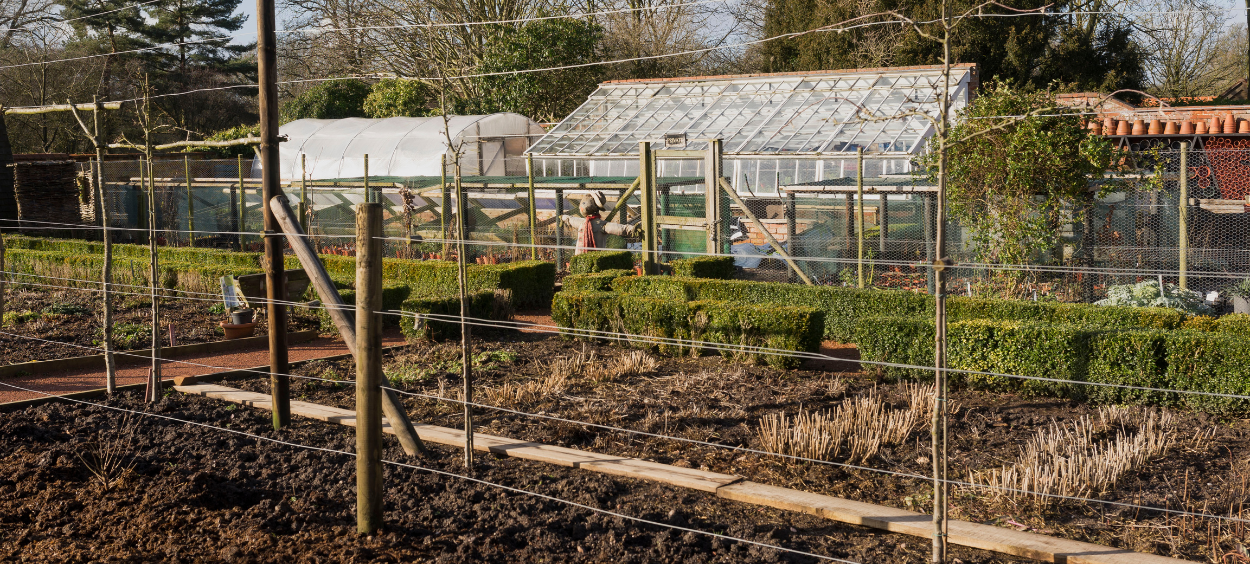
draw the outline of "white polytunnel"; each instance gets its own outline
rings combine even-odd
[[[280,176],[285,180],[301,179],[301,155],[304,156],[304,173],[309,180],[361,178],[364,174],[364,155],[369,157],[369,177],[440,176],[440,156],[446,154],[449,166],[455,157],[448,147],[445,124],[453,144],[461,147],[462,174],[469,176],[504,176],[525,174],[525,149],[545,133],[542,127],[530,118],[514,113],[497,113],[488,115],[452,116],[445,122],[443,117],[398,117],[379,119],[360,118],[295,120],[280,127],[280,133],[288,138],[280,144]]]

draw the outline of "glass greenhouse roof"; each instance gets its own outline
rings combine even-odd
[[[936,119],[943,80],[940,65],[841,71],[618,81],[601,84],[585,103],[546,134],[528,151],[536,156],[636,156],[640,141],[663,142],[665,134],[686,133],[687,149],[706,149],[708,139],[722,138],[724,155],[764,155],[854,153],[859,146],[872,153],[915,154],[934,131],[931,122],[922,115],[901,115],[916,111]],[[952,68],[952,113],[966,105],[976,71],[974,65],[957,65]]]

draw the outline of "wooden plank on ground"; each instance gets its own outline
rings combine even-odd
[[[949,542],[956,545],[971,547],[1047,562],[1066,564],[1175,564],[1187,561],[1087,543],[970,522],[951,520],[948,527]],[[719,488],[717,495],[723,498],[809,514],[837,521],[917,536],[932,538],[932,516],[915,512],[751,482],[744,481]]]
[[[474,446],[476,450],[517,458],[549,463],[614,475],[661,482],[712,493],[720,487],[737,481],[741,477],[677,467],[625,457],[613,456],[483,434],[474,433]],[[177,391],[228,401],[262,409],[271,409],[270,397],[265,394],[244,391],[214,384],[199,384],[187,386],[174,386]],[[351,410],[299,401],[291,401],[291,414],[343,425],[355,426],[355,413]],[[422,441],[463,448],[465,436],[462,430],[413,423]],[[393,434],[389,424],[384,417],[384,432]]]
[[[621,476],[660,482],[714,493],[725,499],[805,513],[832,520],[932,539],[932,517],[921,513],[746,481],[736,476],[676,467],[657,463],[487,435],[474,434],[474,449],[502,455]],[[1179,564],[1187,561],[970,522],[951,520],[949,524],[949,541],[954,544],[1059,564]],[[174,386],[180,392],[225,400],[262,409],[271,409],[270,396],[217,385]],[[331,423],[355,426],[355,413],[351,410],[292,400],[291,413]],[[413,423],[422,441],[464,448],[464,437],[462,430]],[[394,434],[384,417],[384,432]]]

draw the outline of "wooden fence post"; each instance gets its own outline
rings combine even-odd
[[[363,189],[366,203],[380,203],[378,198],[375,198],[370,190],[369,177],[369,155],[364,153],[363,160]]]
[[[785,198],[785,206],[787,222],[787,245],[792,256],[797,256],[797,250],[798,246],[795,242],[797,227],[796,216],[797,212],[796,197],[794,191],[787,191]],[[793,281],[795,277],[792,272],[788,272],[788,281]]]
[[[5,308],[5,302],[6,282],[8,275],[6,271],[5,254],[5,248],[3,232],[0,232],[0,326],[4,325],[3,320]]]
[[[532,154],[526,154],[526,168],[528,183],[528,188],[527,192],[528,200],[528,213],[530,237],[530,256],[531,260],[537,259],[537,242],[536,233],[537,227],[534,179],[533,162]]]
[[[298,212],[299,214],[299,223],[303,231],[307,233],[309,228],[308,211],[307,186],[306,155],[301,153],[301,181],[300,200]]]
[[[865,287],[864,270],[864,213],[863,172],[864,174],[863,147],[857,148],[856,207],[856,233],[858,254],[857,265],[857,287],[861,289]]]
[[[194,247],[195,243],[194,201],[193,185],[189,167],[189,156],[184,156],[184,173],[186,182],[187,196],[188,230],[188,234],[189,246]]]
[[[655,215],[656,211],[654,171],[655,161],[652,157],[651,147],[649,141],[641,141],[640,145],[639,160],[639,174],[641,201],[641,209],[643,232],[643,241],[642,245],[644,273],[649,275],[657,273],[656,251],[658,250],[655,225]]]
[[[474,431],[473,410],[470,404],[473,400],[472,371],[472,351],[471,328],[468,322],[469,312],[468,306],[466,252],[465,242],[466,236],[465,216],[468,208],[465,200],[461,182],[461,171],[458,157],[455,172],[455,199],[457,211],[457,238],[458,250],[457,254],[459,295],[460,301],[462,363],[464,422],[466,437],[464,458],[466,470],[472,474],[473,462],[473,438]]]
[[[356,309],[356,405],[357,471],[357,531],[361,534],[372,534],[380,528],[382,523],[382,472],[381,468],[382,422],[381,382],[382,362],[380,317],[382,285],[382,207],[379,203],[367,203],[357,205],[356,216],[356,286],[357,290]]]
[[[237,155],[237,169],[239,180],[239,199],[237,227],[238,249],[240,252],[245,251],[244,244],[245,242],[243,233],[245,229],[246,191],[243,168],[242,155]]]
[[[565,213],[563,188],[555,188],[555,254],[557,271],[564,270],[564,251],[561,247],[563,244],[564,222],[559,218]]]
[[[153,168],[150,158],[147,165],[148,179],[148,232],[150,259],[150,278],[149,282],[151,301],[151,362],[150,393],[149,402],[156,402],[161,398],[162,390],[160,357],[161,343],[159,300],[161,280],[159,273],[159,261],[156,228],[157,224],[156,203]]]
[[[103,326],[103,344],[106,373],[106,389],[111,396],[116,390],[116,364],[113,352],[113,326],[111,284],[112,280],[112,253],[111,234],[108,224],[108,207],[106,199],[106,191],[103,184],[102,161],[98,158],[96,162],[97,196],[100,203],[100,218],[102,230],[103,250],[102,288]],[[98,154],[103,150],[97,149]]]
[[[1187,160],[1189,146],[1187,142],[1180,142],[1180,156],[1178,212],[1178,285],[1183,289],[1187,289],[1188,251],[1188,209],[1189,205],[1188,188],[1188,165]]]
[[[447,240],[451,238],[448,229],[448,221],[452,211],[449,189],[446,176],[446,155],[445,153],[440,156],[440,191],[441,197],[440,231],[443,242],[441,260],[448,260],[449,248],[449,244]]]

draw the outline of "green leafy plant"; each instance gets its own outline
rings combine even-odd
[[[375,118],[404,117],[420,117],[429,115],[429,104],[434,95],[425,84],[415,80],[383,79],[374,84],[363,104],[363,111],[368,117]]]
[[[283,103],[280,111],[282,123],[308,118],[325,119],[337,119],[353,117],[365,117],[364,103],[371,90],[370,85],[358,79],[337,79],[323,82],[312,87],[287,102]]]
[[[1224,292],[1230,295],[1250,300],[1250,278],[1247,278],[1240,281],[1236,284],[1225,289]]]
[[[1109,286],[1107,290],[1107,298],[1095,302],[1096,305],[1126,306],[1133,307],[1153,307],[1168,308],[1189,314],[1204,315],[1212,313],[1211,307],[1205,302],[1201,293],[1181,288],[1173,284],[1162,284],[1152,279],[1135,284]]]
[[[583,274],[611,270],[632,270],[634,266],[633,255],[628,251],[619,251],[606,250],[602,251],[592,251],[576,255],[569,259],[569,274]]]

